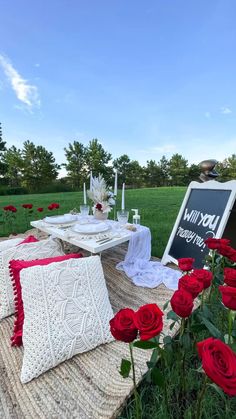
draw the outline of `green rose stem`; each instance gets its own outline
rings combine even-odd
[[[232,310],[228,310],[228,344],[230,345],[232,341],[233,344],[233,340],[232,333],[233,323],[235,316],[236,312]]]
[[[182,349],[182,385],[183,395],[185,395],[186,391],[186,382],[185,377],[186,379],[185,368],[185,350],[183,342],[183,339],[181,343]],[[180,339],[183,335],[185,330],[185,318],[182,318],[181,320],[180,335]]]
[[[212,250],[211,267],[210,266],[211,270],[212,273],[213,277],[213,278],[211,286],[209,295],[208,302],[209,303],[211,302],[212,294],[214,286],[214,282],[215,266],[215,254],[216,254],[215,250]]]
[[[201,296],[200,310],[202,311],[203,310],[204,300],[205,293],[205,289],[203,289]]]
[[[198,395],[196,409],[196,414],[195,419],[200,419],[202,416],[202,403],[204,395],[206,391],[208,379],[208,378],[205,374],[205,377],[202,388]]]
[[[137,389],[136,379],[134,361],[133,352],[133,348],[132,343],[129,343],[130,355],[131,359],[132,375],[133,382],[134,386],[135,406],[136,406],[136,419],[141,419],[141,403],[139,395]]]

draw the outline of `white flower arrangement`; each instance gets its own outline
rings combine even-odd
[[[108,188],[104,179],[100,174],[98,177],[96,177],[92,178],[91,187],[91,191],[90,189],[87,193],[89,198],[93,201],[94,204],[93,209],[95,213],[95,209],[104,213],[107,213],[111,211],[111,206],[115,205],[115,202],[113,193]]]

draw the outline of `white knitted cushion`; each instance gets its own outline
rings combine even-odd
[[[9,262],[14,259],[23,260],[30,260],[46,258],[55,256],[59,256],[64,254],[61,247],[59,241],[50,238],[48,239],[36,242],[23,244],[9,248],[0,252],[0,320],[14,313],[15,312],[14,297],[13,289],[9,269]]]
[[[1,252],[17,245],[25,239],[21,237],[18,237],[18,238],[3,240],[4,241],[0,241],[0,252]]]
[[[24,318],[23,339],[24,352],[21,381],[25,383],[77,354],[88,351],[103,343],[109,342],[113,340],[110,332],[109,321],[114,315],[110,304],[102,267],[99,256],[93,256],[80,259],[73,259],[44,266],[37,266],[21,270],[21,280],[25,319]]]

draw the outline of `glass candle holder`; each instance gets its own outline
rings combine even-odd
[[[87,205],[80,205],[80,212],[81,216],[87,216],[89,215],[90,207]]]
[[[117,211],[117,218],[118,222],[122,225],[124,225],[128,222],[129,216],[129,211],[125,210],[119,210],[121,211]]]

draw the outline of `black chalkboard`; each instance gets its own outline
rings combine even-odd
[[[179,223],[177,227],[173,241],[169,251],[170,256],[176,259],[183,257],[191,257],[195,258],[194,268],[201,268],[204,264],[204,258],[208,251],[207,247],[205,246],[204,241],[208,237],[214,237],[218,228],[231,192],[228,190],[210,190],[192,189],[186,204]]]
[[[209,250],[204,242],[208,237],[228,237],[231,241],[231,245],[235,247],[236,241],[236,180],[222,183],[213,180],[203,183],[195,182],[191,182],[186,193],[177,218],[162,259],[163,265],[172,262],[177,263],[179,258],[190,257],[195,259],[194,267],[199,268],[203,267],[205,257]]]

